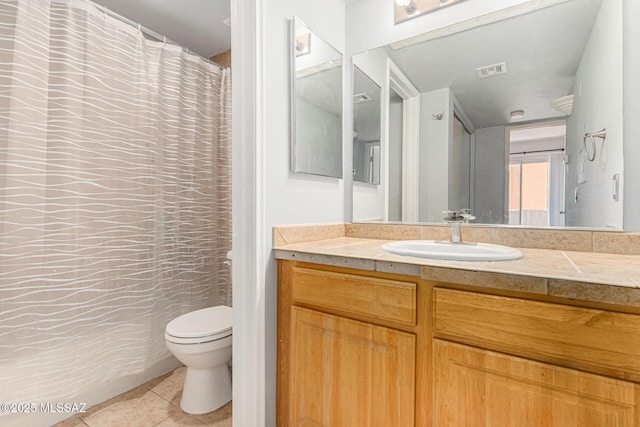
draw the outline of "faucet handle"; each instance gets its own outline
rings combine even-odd
[[[446,222],[459,222],[464,221],[463,211],[461,210],[447,210],[441,212],[448,215],[442,219]]]
[[[470,214],[471,210],[467,208],[463,209],[442,211],[446,214],[448,216],[442,219],[446,222],[467,222],[476,219],[476,217]]]
[[[465,222],[471,221],[476,219],[476,217],[472,215],[471,214],[471,210],[467,208],[468,209],[462,209],[462,215],[464,218]]]

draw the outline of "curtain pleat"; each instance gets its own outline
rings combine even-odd
[[[165,324],[182,313],[207,306],[231,303],[231,279],[225,256],[231,245],[230,74],[172,45],[146,39],[140,31],[108,16],[84,0],[15,0],[0,2],[0,378],[0,402],[65,401],[125,377],[141,373],[169,357],[163,335]]]

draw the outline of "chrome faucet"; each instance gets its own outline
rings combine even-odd
[[[452,210],[444,211],[442,212],[448,215],[442,219],[451,226],[451,243],[462,243],[461,230],[460,224],[463,222],[468,222],[476,218],[470,214],[470,209],[461,209],[459,210]]]

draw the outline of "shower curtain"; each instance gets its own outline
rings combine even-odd
[[[162,333],[167,322],[185,312],[211,305],[231,303],[229,268],[223,263],[231,244],[230,153],[230,78],[227,72],[173,45],[147,39],[140,30],[111,17],[85,0],[3,0],[0,4],[0,402],[65,402],[126,377],[139,374],[169,357]],[[8,425],[11,417],[0,416],[0,425]]]

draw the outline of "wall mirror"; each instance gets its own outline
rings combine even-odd
[[[380,188],[376,198],[353,185],[353,220],[442,222],[443,210],[470,208],[478,223],[534,226],[622,228],[623,172],[622,4],[615,0],[557,0],[549,2],[531,2],[455,25],[361,53],[353,57],[353,62],[370,76],[397,75],[389,81],[377,80],[389,97],[382,102],[382,116],[389,121],[388,128],[381,136],[382,170]],[[417,95],[401,98],[400,117],[394,118],[393,83],[404,79]],[[606,138],[586,139],[587,155],[595,145],[598,154],[592,162],[585,153],[585,132],[596,133],[606,128]],[[391,155],[408,147],[418,154],[403,157],[403,162],[394,162]],[[394,120],[403,131],[393,133]]]
[[[381,104],[381,87],[377,84],[358,67],[354,65],[353,90],[353,181],[374,184],[380,184],[380,152]]]
[[[291,127],[291,171],[333,177],[342,178],[342,54],[314,33],[298,19],[294,18],[291,23]]]

